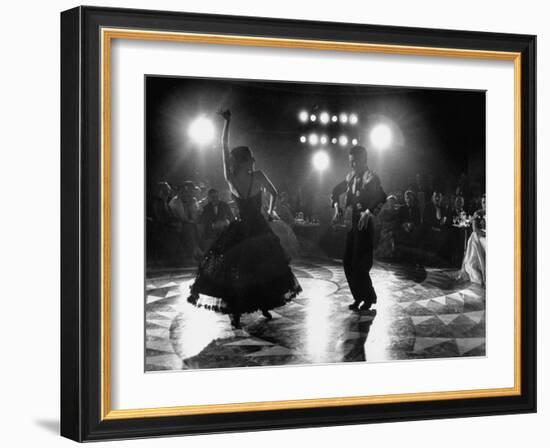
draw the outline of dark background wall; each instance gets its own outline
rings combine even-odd
[[[312,200],[324,200],[328,195],[332,185],[343,177],[348,168],[347,147],[332,144],[313,146],[299,142],[300,136],[315,132],[332,137],[343,134],[356,139],[369,150],[369,166],[378,172],[388,192],[406,187],[407,181],[417,173],[433,176],[435,186],[444,189],[463,172],[480,184],[483,192],[485,168],[485,91],[474,91],[373,86],[211,79],[152,77],[146,78],[146,147],[148,188],[161,179],[177,185],[188,179],[222,189],[226,187],[223,179],[220,140],[222,120],[215,112],[229,107],[233,115],[230,146],[249,145],[254,152],[258,168],[263,169],[280,190],[299,191]],[[341,112],[356,113],[360,120],[355,126],[337,125],[322,126],[319,122],[302,124],[297,115],[302,110],[318,113],[325,110],[332,114]],[[188,131],[191,122],[200,115],[211,118],[216,125],[216,136],[211,144],[201,148],[189,138]],[[393,136],[392,145],[383,151],[373,148],[368,137],[370,129],[378,123],[385,123],[391,128]],[[331,154],[331,166],[323,173],[314,172],[311,162],[312,154],[322,146]]]

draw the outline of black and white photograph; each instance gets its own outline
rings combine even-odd
[[[486,91],[370,85],[327,84],[256,80],[145,76],[146,196],[145,371],[154,371],[366,362],[486,356],[485,310],[486,264],[485,128],[486,124]]]

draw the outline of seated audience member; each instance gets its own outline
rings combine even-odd
[[[149,207],[147,219],[147,246],[148,258],[153,264],[157,264],[163,266],[175,266],[181,264],[183,254],[179,232],[176,226],[176,220],[169,204],[175,193],[171,186],[166,182],[159,182],[156,186],[154,194],[149,203]]]
[[[484,285],[486,281],[486,268],[485,264],[486,254],[486,198],[484,194],[481,200],[481,209],[474,213],[472,224],[472,233],[468,241],[466,251],[459,276],[470,281]]]
[[[458,195],[454,198],[453,205],[450,215],[452,222],[454,223],[460,220],[466,212],[465,213],[464,206],[464,197],[460,195]]]
[[[202,228],[202,235],[201,246],[203,250],[207,250],[211,244],[230,223],[234,218],[233,214],[229,206],[226,202],[220,200],[219,193],[216,189],[210,189],[207,194],[207,203],[204,207],[198,221]]]
[[[410,245],[416,245],[420,229],[421,220],[420,219],[420,211],[416,203],[413,191],[407,190],[404,195],[405,204],[398,208],[398,222],[399,226],[398,231],[398,241],[403,244]]]
[[[424,230],[424,248],[443,258],[447,258],[448,253],[446,253],[449,227],[452,223],[449,215],[449,211],[443,204],[443,194],[439,191],[435,190],[432,195],[432,201],[426,205],[423,218]]]
[[[179,193],[170,200],[169,206],[176,220],[176,225],[181,235],[182,242],[184,246],[184,259],[186,263],[190,263],[203,256],[199,247],[199,235],[197,222],[199,211],[198,203],[195,197],[195,187],[193,181],[185,181]]]
[[[169,203],[174,194],[172,189],[167,182],[159,182],[156,187],[155,193],[150,202],[150,210],[148,214],[154,224],[162,224],[166,225],[172,222],[173,216],[170,208]]]
[[[396,234],[399,224],[399,211],[396,198],[394,195],[390,195],[377,217],[379,225],[379,241],[375,251],[376,257],[382,259],[393,259],[396,254]]]
[[[199,206],[194,194],[195,187],[192,181],[185,181],[183,185],[179,190],[177,194],[173,196],[169,203],[170,208],[175,217],[178,218],[179,222],[186,223],[195,223],[198,216]]]

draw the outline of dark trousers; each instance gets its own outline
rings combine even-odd
[[[366,229],[359,231],[355,222],[347,235],[344,258],[344,269],[349,287],[355,302],[366,301],[367,305],[376,303],[376,295],[369,272],[373,264],[373,247],[374,227],[372,219],[370,219]]]

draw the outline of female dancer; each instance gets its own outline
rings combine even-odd
[[[225,178],[238,206],[239,218],[231,223],[211,246],[200,264],[188,301],[197,306],[220,312],[231,314],[233,327],[240,328],[240,315],[260,310],[268,320],[272,318],[269,310],[282,306],[302,291],[301,287],[289,266],[289,260],[284,251],[277,236],[273,232],[261,212],[263,191],[267,191],[271,195],[267,213],[268,217],[272,217],[277,191],[271,182],[263,172],[254,170],[254,160],[251,150],[245,146],[239,146],[229,150],[229,128],[232,114],[228,110],[220,113],[225,121],[222,137],[222,153]],[[210,297],[199,297],[200,293]]]

